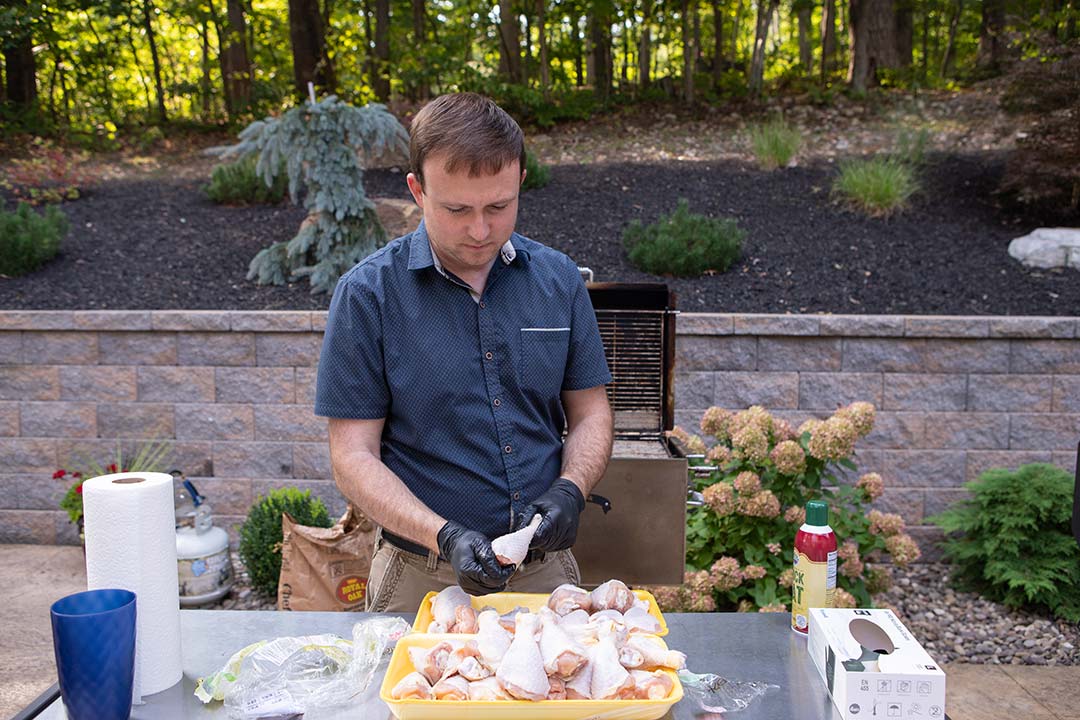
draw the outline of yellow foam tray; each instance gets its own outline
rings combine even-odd
[[[390,694],[395,685],[415,669],[407,652],[410,647],[429,648],[442,641],[461,641],[475,637],[471,635],[449,634],[411,634],[401,638],[396,645],[380,690],[380,698],[399,720],[458,720],[463,717],[472,720],[583,720],[587,719],[620,720],[655,720],[664,716],[672,706],[683,698],[683,689],[675,672],[665,669],[675,683],[669,697],[659,700],[622,700],[466,701],[409,699],[396,701]]]
[[[477,611],[486,606],[490,606],[502,615],[520,606],[527,607],[532,613],[546,605],[549,594],[537,593],[522,593],[504,592],[480,596],[471,596],[471,604]],[[417,633],[426,633],[433,620],[431,600],[437,593],[432,591],[423,598],[413,624],[413,630]],[[644,590],[634,590],[635,595],[648,603],[648,611],[660,622],[660,629],[653,634],[657,636],[665,636],[668,632],[667,624],[653,594]]]

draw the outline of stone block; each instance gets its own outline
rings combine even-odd
[[[215,444],[208,441],[175,441],[172,446],[168,459],[171,468],[180,468],[187,476],[211,476],[215,474],[214,453]]]
[[[270,332],[311,332],[311,315],[309,311],[233,311],[230,317],[230,326],[233,331]]]
[[[54,521],[56,534],[55,543],[57,545],[78,546],[82,544],[79,534],[78,524],[72,523],[66,513],[54,513]]]
[[[1080,434],[1080,414],[1012,414],[1011,419],[1009,449],[1023,449],[1059,451],[1076,447]]]
[[[256,352],[259,366],[317,366],[321,347],[321,337],[311,333],[269,333],[256,336]]]
[[[733,331],[735,335],[780,336],[817,336],[819,332],[819,321],[816,316],[775,314],[738,314],[733,316]]]
[[[1052,410],[1053,376],[1044,375],[972,374],[969,379],[967,398],[967,409],[972,411],[1009,412],[1048,412]]]
[[[964,451],[954,450],[887,450],[881,451],[885,470],[882,474],[885,478],[887,486],[902,488],[960,487],[965,481],[966,455]]]
[[[1069,473],[1075,476],[1077,467],[1077,455],[1076,451],[1070,451],[1066,452],[1053,452],[1051,458],[1051,463],[1065,470]]]
[[[687,373],[676,373],[675,378],[675,407],[684,410],[701,410],[709,407],[714,404],[714,373],[708,372],[691,372]]]
[[[4,471],[10,473],[19,473],[40,474],[49,478],[60,466],[57,462],[57,445],[54,439],[28,438],[2,438],[0,442],[0,457],[4,458]]]
[[[702,414],[701,410],[675,410],[674,425],[682,428],[692,434],[701,434],[700,425]]]
[[[838,371],[841,367],[841,338],[808,338],[761,337],[759,343],[758,369],[778,371]]]
[[[255,405],[254,409],[255,415],[255,432],[257,440],[270,441],[318,442],[328,440],[327,419],[314,415],[312,406],[306,405]]]
[[[1015,338],[1074,338],[1074,322],[1071,318],[1049,317],[996,317],[990,319],[990,337]]]
[[[887,475],[886,460],[883,450],[861,447],[857,447],[851,458],[857,468],[853,471],[835,465],[831,467],[841,485],[854,485],[862,475],[873,472],[882,474],[887,487],[893,482]]]
[[[966,413],[931,413],[926,416],[924,447],[932,448],[985,449],[1009,449],[1009,415],[1002,413]]]
[[[842,342],[842,369],[846,372],[923,372],[923,352],[926,340],[918,339],[888,338],[845,338]]]
[[[296,396],[294,377],[298,371],[290,367],[253,367],[249,368],[216,368],[215,374],[216,398],[218,402],[259,404],[268,403],[276,403],[280,404],[293,402]]]
[[[987,318],[962,316],[914,316],[905,318],[905,336],[910,337],[947,338],[981,338],[989,336],[989,322]]]
[[[754,337],[715,337],[679,336],[676,345],[676,370],[684,371],[756,370],[758,340]]]
[[[175,409],[175,431],[177,439],[190,440],[245,440],[250,441],[255,439],[254,411],[251,405],[225,404],[176,404]]]
[[[923,489],[891,488],[887,486],[883,495],[873,504],[875,508],[883,512],[894,513],[900,515],[908,525],[917,525],[923,522],[925,514],[925,497],[926,493]]]
[[[904,335],[905,326],[903,317],[886,315],[824,315],[820,317],[819,334],[823,336],[864,337],[900,337]]]
[[[325,331],[328,318],[328,311],[312,311],[311,316],[312,330],[318,333],[322,333]]]
[[[288,443],[264,442],[215,442],[213,446],[213,475],[220,477],[292,477],[293,471],[292,444]]]
[[[60,502],[75,481],[69,474],[75,471],[69,469],[68,477],[57,479],[53,479],[50,474],[27,474],[3,476],[4,480],[0,485],[12,492],[8,497],[13,500],[19,509],[28,510],[58,510]]]
[[[118,450],[126,457],[131,457],[137,452],[136,441],[109,439],[69,438],[58,438],[56,442],[56,459],[55,468],[64,468],[70,472],[88,467],[92,462],[100,466],[106,466],[116,460]]]
[[[101,332],[98,336],[100,355],[100,365],[175,365],[177,361],[177,343],[175,334],[160,332]]]
[[[1080,341],[1074,340],[1012,340],[1010,372],[1017,373],[1071,374],[1080,375]]]
[[[53,402],[24,402],[19,405],[21,435],[28,437],[97,437],[97,416],[95,403]]]
[[[907,532],[917,543],[921,552],[921,556],[918,561],[923,563],[940,561],[944,555],[940,545],[944,539],[944,532],[935,526],[917,526],[909,528]]]
[[[53,367],[17,366],[0,366],[0,400],[35,400],[39,401],[58,400],[60,396],[60,389],[59,368]]]
[[[61,366],[59,369],[60,399],[79,401],[135,401],[137,396],[135,367],[103,366]]]
[[[293,448],[294,470],[293,476],[300,478],[332,479],[333,477],[328,441],[310,443],[294,443]]]
[[[1053,387],[1051,408],[1053,412],[1072,413],[1080,413],[1080,375],[1072,376],[1059,375],[1053,378]]]
[[[885,373],[884,378],[884,389],[881,409],[892,410],[962,411],[966,408],[967,377],[963,375],[952,375]]]
[[[23,332],[23,353],[24,361],[38,365],[64,365],[97,364],[99,357],[97,333],[89,332],[48,331],[44,332]]]
[[[798,375],[798,408],[805,409],[833,411],[838,407],[857,401],[871,402],[876,406],[881,405],[883,384],[882,373],[813,373],[805,372]]]
[[[968,490],[960,488],[953,489],[945,488],[936,488],[926,492],[925,503],[924,507],[927,518],[931,517],[945,511],[957,503],[970,499],[971,495]]]
[[[972,340],[928,339],[924,347],[924,359],[922,371],[933,373],[999,373],[1006,372],[1009,366],[1010,349],[1008,340]]]
[[[276,478],[272,479],[252,479],[252,493],[257,496],[267,496],[271,490],[287,487],[295,487],[302,491],[309,490],[313,498],[317,498],[323,502],[332,520],[336,520],[344,513],[347,502],[338,490],[334,482],[322,480],[296,480],[285,478]]]
[[[0,331],[0,365],[15,365],[23,362],[22,349],[22,333],[19,331]]]
[[[187,310],[171,311],[158,310],[151,313],[151,326],[154,331],[209,332],[224,332],[230,330],[230,313],[226,311],[191,311]]]
[[[246,366],[255,364],[255,336],[251,333],[182,332],[178,334],[178,362],[183,365]]]
[[[677,335],[696,336],[731,335],[734,331],[734,325],[733,316],[729,314],[711,313],[689,313],[678,316],[677,325]]]
[[[875,416],[874,429],[864,438],[859,441],[859,447],[890,449],[911,449],[922,447],[925,435],[925,421],[926,417],[923,413],[878,411]]]
[[[36,544],[45,545],[55,544],[56,532],[54,513],[49,511],[0,510],[0,543]]]
[[[249,510],[253,500],[250,478],[192,477],[188,476],[200,493],[206,497],[212,508],[216,519],[219,515],[245,515]]]
[[[56,330],[74,330],[73,315],[72,311],[47,311],[39,310],[19,311],[5,310],[0,312],[0,329],[11,330],[26,330],[33,331]]]
[[[295,369],[296,395],[295,402],[309,404],[313,406],[316,398],[317,374],[317,368],[313,367],[299,367]],[[293,402],[289,398],[280,402]]]
[[[100,403],[97,407],[97,421],[99,438],[128,438],[159,439],[175,437],[173,405],[167,404],[131,403]]]
[[[151,311],[143,310],[78,310],[73,313],[73,323],[74,327],[81,330],[104,331],[112,330],[119,331],[148,331],[152,329],[151,320]]]
[[[984,472],[989,469],[996,468],[1016,469],[1022,465],[1041,462],[1050,462],[1052,454],[1048,451],[1034,451],[1012,450],[984,451],[973,450],[967,452],[967,460],[965,473],[966,481],[974,481]]]
[[[20,414],[18,402],[0,402],[0,437],[16,437],[20,435],[20,429],[19,418]]]
[[[798,407],[799,391],[799,374],[778,372],[717,372],[714,376],[715,389],[711,405],[734,409],[743,409],[753,405],[758,405],[771,409],[793,409]]]
[[[215,369],[208,367],[168,367],[141,366],[136,369],[137,399],[144,402],[174,402],[178,403],[211,402],[215,401]]]

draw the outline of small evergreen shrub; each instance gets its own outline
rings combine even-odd
[[[290,487],[272,490],[267,496],[259,498],[249,511],[247,518],[240,528],[239,554],[247,569],[254,589],[270,597],[276,595],[281,567],[282,514],[286,512],[299,524],[317,527],[329,527],[333,524],[322,501],[311,497],[310,490],[301,491],[297,488]]]
[[[526,177],[521,190],[527,190],[546,186],[550,180],[550,168],[540,162],[534,153],[527,151],[526,156]]]
[[[767,171],[781,167],[786,167],[797,152],[801,144],[801,136],[797,129],[793,128],[782,118],[775,118],[766,123],[752,126],[750,130],[750,138],[754,154],[760,166]]]
[[[903,208],[909,199],[918,189],[918,182],[910,165],[891,157],[876,157],[869,159],[858,159],[841,163],[840,173],[834,182],[833,191],[857,209],[872,216],[885,217]]]
[[[999,468],[986,471],[976,480],[965,485],[972,497],[929,519],[950,535],[943,545],[946,556],[953,562],[953,577],[959,588],[978,591],[986,597],[1014,608],[1037,606],[1071,622],[1080,622],[1080,550],[1070,528],[1074,479],[1065,471],[1048,463],[1023,465],[1015,471]]]
[[[12,277],[32,272],[54,257],[59,249],[61,241],[68,231],[69,223],[64,213],[54,206],[47,207],[43,216],[36,213],[29,204],[20,202],[14,212],[5,211],[2,198],[0,198],[0,274]]]
[[[708,271],[724,272],[737,260],[741,251],[741,243],[746,234],[732,218],[713,218],[690,213],[687,199],[680,199],[674,213],[669,216],[662,216],[657,223],[646,226],[636,219],[624,230],[623,239],[632,263],[643,271],[658,275],[670,275],[678,277],[696,276]]]
[[[287,187],[287,177],[282,173],[276,174],[270,186],[256,171],[257,159],[256,155],[248,155],[234,162],[216,166],[213,170],[210,183],[204,188],[207,195],[214,203],[233,205],[260,204],[275,204],[281,202],[285,195]]]

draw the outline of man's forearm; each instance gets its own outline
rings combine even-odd
[[[376,523],[393,533],[437,551],[437,534],[446,521],[424,505],[380,459],[365,451],[358,451],[334,458],[333,467],[335,480],[342,494]]]
[[[581,491],[583,496],[587,496],[603,476],[611,455],[612,445],[612,418],[609,410],[605,413],[595,413],[584,418],[568,432],[563,449],[561,476],[571,480]]]

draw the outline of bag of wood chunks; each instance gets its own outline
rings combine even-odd
[[[283,540],[281,549],[282,559],[278,591],[278,609],[302,611],[363,611],[376,531],[374,524],[350,504],[341,519],[332,528],[319,528],[300,525],[285,512],[282,518]]]

